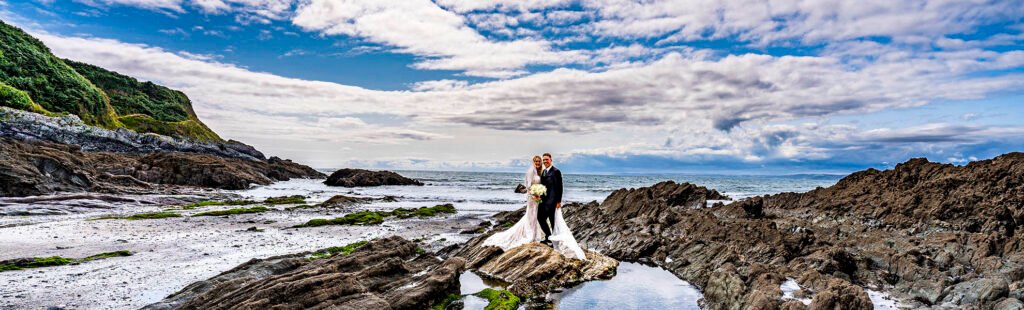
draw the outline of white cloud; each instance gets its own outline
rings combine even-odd
[[[1024,76],[1009,69],[1024,68],[1024,50],[998,51],[985,48],[1021,42],[1021,34],[1000,34],[977,40],[951,38],[982,24],[1021,16],[1021,9],[1003,6],[1001,1],[969,8],[956,3],[908,1],[884,7],[877,1],[854,7],[844,2],[825,2],[669,1],[582,0],[583,12],[563,11],[566,1],[488,2],[408,0],[404,1],[308,0],[297,4],[291,1],[201,0],[189,3],[210,14],[233,12],[240,23],[269,23],[273,20],[289,20],[299,27],[328,36],[354,37],[362,45],[351,48],[349,54],[385,51],[417,55],[413,68],[455,70],[467,75],[506,78],[480,83],[448,79],[412,83],[409,91],[378,91],[334,83],[287,78],[223,63],[217,56],[192,54],[112,40],[37,34],[57,54],[183,90],[192,98],[201,117],[223,136],[248,141],[288,141],[291,145],[324,142],[331,145],[374,144],[379,154],[405,152],[397,147],[413,144],[448,149],[491,143],[505,149],[528,138],[561,141],[577,150],[602,155],[646,154],[678,158],[733,158],[750,162],[778,159],[822,159],[867,146],[927,144],[931,147],[980,143],[987,137],[1017,137],[1024,134],[1019,128],[938,124],[893,128],[874,128],[822,122],[829,117],[923,106],[931,102],[982,98],[994,92],[1022,89]],[[760,44],[821,43],[824,47],[811,56],[729,55],[714,50],[654,44],[610,43],[603,48],[568,50],[557,48],[571,42],[601,41],[605,38],[664,38],[661,44],[735,36]],[[139,6],[178,12],[182,3],[112,0],[101,3]],[[526,23],[575,24],[566,28],[556,43],[543,36],[552,28],[528,29]],[[526,67],[540,64],[575,67],[530,74]],[[892,42],[859,39],[868,36],[891,36]],[[272,152],[285,146],[270,143],[260,146]],[[480,31],[498,33],[505,39],[483,36]],[[281,57],[300,55],[304,50],[292,50]],[[400,121],[380,122],[381,114]],[[318,160],[327,161],[338,156],[332,153]],[[199,26],[192,31],[211,31]]]
[[[157,30],[160,32],[167,35],[176,35],[186,37],[189,35],[186,31],[180,28],[175,28],[171,29],[165,29]]]
[[[75,0],[87,5],[98,7],[102,7],[118,5],[129,6],[152,10],[164,12],[184,13],[185,11],[182,6],[182,0]]]
[[[466,25],[466,20],[462,17],[439,7],[431,1],[421,0],[383,1],[371,0],[313,0],[300,5],[293,20],[294,24],[308,31],[316,31],[326,35],[340,35],[364,38],[368,41],[396,47],[395,52],[412,54],[427,58],[412,65],[419,69],[464,71],[468,75],[505,78],[527,73],[521,68],[533,64],[563,64],[581,61],[585,58],[578,52],[553,50],[548,42],[529,39],[506,41],[495,41],[482,36],[474,29]]]
[[[575,2],[571,0],[495,0],[489,1],[467,0],[438,0],[438,4],[455,12],[464,13],[474,11],[500,10],[505,11],[527,11],[551,8],[563,7]]]
[[[791,40],[809,43],[879,36],[907,38],[916,36],[937,39],[947,34],[966,32],[978,26],[1001,21],[1019,20],[1024,14],[1024,7],[1013,1],[988,1],[984,3],[960,1],[935,1],[919,0],[897,1],[876,0],[851,2],[842,0],[810,1],[698,0],[684,1],[583,0],[583,6],[598,13],[602,19],[592,25],[594,30],[606,36],[634,38],[669,35],[670,40],[681,41],[721,38],[735,35],[747,40],[763,43]]]

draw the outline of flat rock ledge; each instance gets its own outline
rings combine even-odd
[[[524,298],[542,297],[547,293],[557,288],[568,287],[591,280],[608,279],[615,275],[619,262],[594,251],[586,250],[587,261],[565,257],[550,247],[539,243],[531,243],[504,251],[496,246],[482,246],[482,242],[495,232],[492,232],[470,240],[466,245],[452,254],[455,258],[464,257],[468,267],[487,277],[493,278],[511,284],[505,289],[516,295]]]
[[[337,171],[331,174],[324,183],[329,186],[354,187],[365,187],[395,185],[409,185],[422,186],[423,183],[413,179],[402,176],[397,173],[389,171],[374,171],[359,169],[350,169],[346,168]]]
[[[250,261],[211,279],[194,283],[164,300],[148,306],[143,309],[405,309],[427,309],[442,301],[450,294],[459,294],[459,275],[464,271],[465,260],[459,257],[442,260],[429,253],[417,254],[416,244],[399,237],[375,239],[348,255],[339,254],[326,259],[310,260],[307,253],[302,253]]]

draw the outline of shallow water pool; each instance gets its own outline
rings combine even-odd
[[[641,264],[624,262],[619,265],[616,276],[608,280],[587,282],[557,293],[552,293],[547,296],[548,302],[561,309],[699,309],[697,302],[703,296],[697,288],[685,281],[679,279],[669,272],[661,268],[646,266]],[[485,288],[504,288],[505,284],[495,281],[485,280],[469,271],[460,277],[462,295],[474,294]],[[468,310],[483,309],[487,302],[478,298],[466,298],[464,307]]]

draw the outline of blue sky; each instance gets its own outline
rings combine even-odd
[[[943,3],[931,1],[637,1],[615,0],[494,1],[224,0],[0,0],[0,18],[36,35],[60,55],[180,89],[190,96],[200,117],[222,136],[253,144],[264,152],[326,168],[347,166],[402,169],[519,170],[531,154],[552,152],[560,166],[586,173],[678,172],[774,174],[797,173],[844,173],[869,167],[886,168],[915,156],[959,164],[1022,149],[1024,109],[1024,8],[1019,2]]]

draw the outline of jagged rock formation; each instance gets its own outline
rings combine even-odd
[[[1014,153],[960,167],[914,159],[886,171],[869,170],[852,174],[833,186],[801,194],[789,193],[759,197],[710,208],[692,208],[692,201],[699,201],[706,191],[683,191],[693,185],[664,183],[648,188],[616,191],[602,203],[564,205],[567,221],[579,240],[615,259],[655,263],[703,289],[705,307],[710,309],[773,308],[798,308],[802,305],[782,301],[779,286],[787,278],[794,278],[813,298],[811,309],[867,309],[871,306],[863,287],[888,290],[911,306],[971,307],[988,308],[997,305],[1016,305],[1024,291],[1024,258],[1021,254],[1022,238],[1016,227],[1024,218],[1024,154]]]
[[[473,238],[463,245],[443,250],[444,255],[452,257],[464,257],[467,261],[467,267],[483,275],[509,283],[507,290],[520,297],[540,297],[554,289],[573,285],[590,280],[612,278],[620,262],[596,252],[585,249],[587,261],[567,258],[550,247],[539,243],[526,244],[506,251],[494,246],[482,246],[483,242],[499,230],[493,230],[485,234]],[[506,212],[499,216],[499,221],[503,222],[505,217],[513,217],[515,212]]]
[[[428,309],[451,294],[459,292],[459,276],[464,269],[465,260],[456,257],[441,261],[431,254],[416,254],[416,244],[399,237],[389,237],[372,241],[347,255],[335,255],[329,258],[312,261],[306,258],[307,253],[251,261],[206,281],[196,282],[161,302],[145,307],[151,309],[385,309]]]
[[[239,189],[247,188],[251,184],[268,184],[274,181],[296,178],[317,178],[323,175],[305,166],[282,160],[255,161],[192,153],[164,152],[148,154],[102,152],[85,152],[75,146],[43,142],[29,142],[6,138],[0,138],[0,175],[0,196],[18,196],[37,195],[58,192],[78,192],[87,191],[117,193],[130,192],[145,192],[153,189],[157,184]]]
[[[331,174],[324,183],[329,186],[356,187],[385,186],[383,185],[413,185],[422,186],[423,184],[416,180],[405,177],[390,171],[372,171],[360,169],[341,169]]]
[[[8,137],[20,140],[41,141],[81,146],[82,150],[130,153],[182,152],[208,154],[227,157],[251,160],[264,160],[265,156],[254,148],[237,141],[231,140],[227,142],[200,142],[153,134],[144,134],[121,128],[112,130],[91,126],[81,121],[76,115],[50,116],[3,107],[0,107],[0,137]]]

